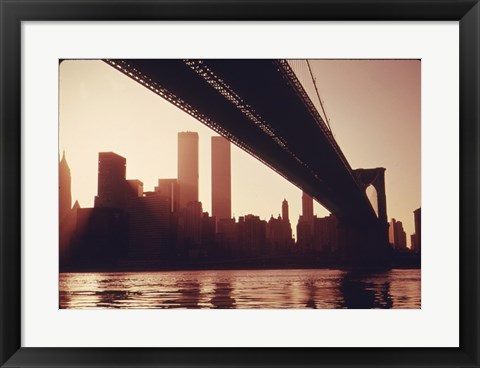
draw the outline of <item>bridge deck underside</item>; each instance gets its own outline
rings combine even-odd
[[[320,128],[319,124],[282,69],[277,60],[205,60],[201,61],[167,60],[108,60],[107,62],[181,108],[262,161],[317,200],[328,209],[340,217],[357,220],[371,221],[377,218],[365,194],[361,191],[348,164],[339,157],[338,148],[332,146],[330,137]]]

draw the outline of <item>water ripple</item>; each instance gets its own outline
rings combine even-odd
[[[325,309],[344,308],[359,309],[382,308],[397,308],[404,309],[421,308],[420,270],[393,270],[384,273],[368,274],[351,273],[339,270],[237,270],[233,271],[179,271],[123,273],[60,273],[60,309],[122,308],[137,309],[150,308],[215,308],[219,309],[240,308],[265,308],[269,309],[286,308],[302,308]]]

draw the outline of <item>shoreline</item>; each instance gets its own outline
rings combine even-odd
[[[391,270],[411,270],[416,269],[421,270],[420,265],[402,265],[394,264],[390,267],[350,267],[337,265],[305,266],[295,265],[282,267],[277,265],[265,266],[252,266],[240,265],[233,267],[229,267],[218,265],[217,266],[207,265],[192,267],[171,266],[167,267],[152,266],[148,267],[104,267],[72,267],[60,269],[58,273],[129,273],[168,272],[191,271],[250,271],[273,270],[340,270],[350,272],[357,272],[376,273],[387,272]]]

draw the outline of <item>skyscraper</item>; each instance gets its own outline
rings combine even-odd
[[[212,216],[215,217],[217,222],[221,219],[231,219],[231,163],[230,142],[226,139],[220,136],[214,136],[211,141],[212,155]]]
[[[307,222],[313,227],[314,216],[313,203],[313,198],[304,192],[302,192],[302,210],[303,220]]]
[[[289,208],[288,203],[286,199],[284,199],[282,203],[282,220],[286,222],[287,220],[289,223]]]
[[[421,208],[419,208],[414,211],[414,216],[415,236],[415,251],[419,253],[421,252]]]
[[[304,192],[302,192],[302,215],[300,215],[297,225],[297,244],[304,250],[311,250],[313,246],[314,230],[315,227],[314,222],[313,198]]]
[[[180,209],[186,208],[188,203],[198,201],[199,185],[199,140],[197,132],[178,132],[178,158],[177,165],[179,189],[179,205]]]
[[[63,151],[62,159],[59,164],[59,220],[60,222],[71,209],[71,174],[70,169],[66,160],[65,151]]]
[[[289,219],[289,208],[288,203],[286,199],[284,199],[282,203],[282,221],[284,245],[289,245],[292,241],[292,230],[291,225]]]
[[[126,159],[123,157],[112,152],[99,152],[98,167],[98,184],[97,195],[95,198],[95,207],[112,208],[123,209],[126,204],[128,185],[126,179]]]

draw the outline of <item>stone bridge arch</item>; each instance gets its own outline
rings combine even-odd
[[[366,194],[367,188],[371,185],[376,189],[377,195],[378,217],[381,222],[388,222],[386,203],[385,176],[385,168],[381,168],[363,169],[358,169],[354,170],[355,176],[356,174],[357,181],[361,187],[362,191]]]

